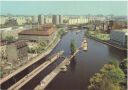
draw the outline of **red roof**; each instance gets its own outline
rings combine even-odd
[[[44,36],[48,36],[52,34],[52,33],[56,31],[54,30],[50,30],[52,31],[47,30],[49,31],[37,30],[26,30],[22,31],[18,34],[21,35],[33,35]]]
[[[55,32],[55,29],[53,25],[44,25],[44,26],[34,29],[21,31],[19,34],[20,35],[33,35],[44,36],[48,36]]]

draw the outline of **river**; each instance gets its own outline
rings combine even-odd
[[[86,51],[79,51],[75,57],[74,59],[69,66],[67,71],[66,72],[62,72],[55,78],[53,80],[46,88],[46,90],[87,90],[87,88],[89,84],[89,78],[101,69],[103,65],[107,63],[111,60],[116,60],[120,61],[125,58],[126,58],[126,53],[117,49],[101,43],[91,39],[87,38],[88,46],[88,50]],[[77,47],[80,47],[82,40],[82,39],[84,35],[84,31],[77,33],[74,31],[70,31],[63,37],[61,41],[52,52],[53,53],[57,52],[58,51],[63,50],[65,51],[64,55],[67,56],[70,54],[70,42],[73,38],[74,39],[77,45]]]
[[[111,60],[116,60],[120,61],[125,58],[126,58],[126,56],[124,52],[109,46],[96,41],[91,39],[87,38],[88,45],[88,49],[89,50],[85,51],[80,50],[77,54],[74,59],[68,67],[68,69],[66,72],[62,72],[57,75],[53,80],[46,88],[46,90],[87,90],[87,88],[89,84],[89,78],[101,69],[104,64],[109,62]],[[67,58],[70,54],[70,46],[71,40],[73,40],[74,39],[78,49],[81,45],[82,40],[84,36],[84,31],[86,30],[82,30],[79,32],[74,31],[70,31],[65,35],[63,36],[61,40],[57,45],[52,51],[51,53],[34,64],[29,67],[7,82],[2,85],[3,88],[7,88],[14,84],[16,79],[16,81],[17,81],[23,77],[37,67],[46,60],[47,60],[48,57],[59,51],[64,50],[64,54]],[[33,90],[47,74],[49,74],[58,64],[62,62],[63,59],[60,58],[60,59],[53,63],[44,70],[42,71],[38,74],[35,77],[22,87],[21,86],[20,90]],[[15,81],[14,79],[15,77]],[[13,80],[13,84],[12,82]]]

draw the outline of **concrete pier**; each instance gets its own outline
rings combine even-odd
[[[43,70],[52,63],[60,56],[64,53],[62,51],[52,56],[52,58],[46,61],[34,70],[23,78],[9,88],[8,90],[18,90],[23,86],[30,80]]]

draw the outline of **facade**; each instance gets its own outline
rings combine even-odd
[[[63,24],[63,16],[61,15],[59,15],[59,24]]]
[[[1,15],[0,18],[0,25],[4,25],[6,23],[11,20],[16,20],[17,24],[20,25],[25,25],[23,24],[32,22],[32,17],[30,16],[7,16]],[[14,23],[14,22],[13,21],[13,23]]]
[[[52,24],[52,16],[50,15],[45,15],[44,18],[45,16],[44,21],[44,23],[47,24]]]
[[[0,56],[0,60],[7,59],[6,46],[5,44],[4,46],[4,43],[0,41],[0,52],[1,52]]]
[[[24,42],[26,41],[15,41],[17,42],[10,43],[6,45],[6,46],[7,60],[11,63],[13,64],[11,65],[19,64],[19,63],[27,60],[28,58],[28,48],[26,43]]]
[[[88,23],[89,20],[87,20],[89,19],[83,16],[73,16],[69,18],[68,23],[70,25],[83,24]]]
[[[38,16],[32,16],[32,23],[34,24],[38,23]]]
[[[4,25],[6,21],[7,21],[9,17],[2,15],[0,15],[0,25]]]
[[[125,47],[127,47],[128,37],[128,29],[124,29],[126,30],[112,30],[110,34],[110,38],[111,42],[119,45]]]
[[[10,27],[11,28],[6,28],[0,29],[0,36],[1,34],[0,39],[5,39],[7,35],[8,36],[12,36],[16,38],[17,39],[18,37],[18,33],[22,31],[23,29],[19,27],[18,29],[14,29]]]
[[[52,40],[53,40],[53,39],[56,35],[56,28],[52,25],[48,24],[50,25],[44,25],[39,27],[35,29],[29,30],[25,30],[19,33],[19,39],[22,40],[34,41],[37,42],[44,41],[48,43]]]
[[[25,25],[23,24],[27,23],[26,17],[20,16],[19,17],[15,17],[17,21],[18,25]]]
[[[44,15],[38,15],[38,23],[41,25],[45,23],[45,22],[44,19],[45,21]]]
[[[52,18],[52,22],[54,25],[58,25],[59,23],[59,15],[53,15]]]

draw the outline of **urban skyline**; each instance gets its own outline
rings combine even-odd
[[[60,1],[62,2],[56,1],[12,1],[14,2],[8,1],[1,1],[1,15],[5,15],[9,13],[11,14],[18,15],[34,15],[43,14],[45,15],[50,14],[54,14],[71,15],[89,15],[87,14],[95,15],[99,14],[106,15],[110,15],[123,16],[127,16],[127,2],[125,1],[97,1],[78,1]]]

